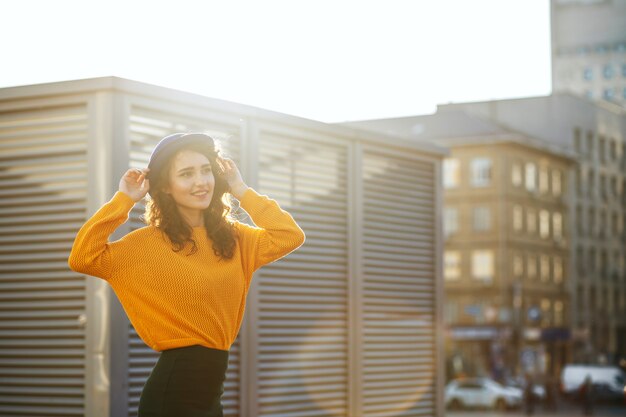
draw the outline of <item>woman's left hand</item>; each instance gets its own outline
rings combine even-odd
[[[230,188],[229,192],[238,199],[242,197],[248,187],[243,180],[240,172],[234,161],[228,158],[217,157],[216,160],[219,166],[219,175],[225,180],[226,180]]]

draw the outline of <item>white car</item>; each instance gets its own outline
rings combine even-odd
[[[466,378],[454,380],[447,384],[444,395],[446,407],[453,409],[458,409],[468,407],[494,408],[500,410],[520,407],[523,399],[523,392],[521,389],[512,387],[505,387],[493,380],[488,378]]]
[[[621,400],[626,394],[626,374],[619,368],[615,366],[575,365],[567,365],[562,369],[561,380],[561,389],[564,394],[573,397],[577,395],[587,376],[590,377],[593,385],[596,399],[602,400],[606,399],[611,400]]]

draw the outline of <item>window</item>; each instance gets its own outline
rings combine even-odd
[[[514,276],[518,278],[522,276],[523,274],[523,257],[520,255],[515,255],[513,258],[513,272]]]
[[[540,276],[542,281],[545,282],[549,281],[550,277],[550,257],[547,255],[540,255]]]
[[[561,257],[555,256],[553,260],[553,277],[555,284],[561,284],[563,280],[563,261]]]
[[[487,158],[477,158],[471,161],[471,181],[473,186],[480,187],[489,186],[491,182],[492,168],[491,160]]]
[[[475,279],[484,281],[488,283],[492,281],[494,277],[494,255],[493,251],[489,250],[477,250],[472,252],[472,274]]]
[[[589,268],[590,272],[596,272],[597,263],[596,258],[596,252],[594,248],[590,248],[588,257],[589,263]]]
[[[563,236],[562,235],[562,225],[563,227],[562,215],[561,213],[555,212],[552,217],[553,229],[553,238],[556,240],[561,240]]]
[[[473,226],[475,231],[488,231],[491,227],[491,222],[490,207],[475,207],[473,210]]]
[[[527,275],[529,279],[535,279],[537,276],[537,259],[535,255],[528,255],[527,260]]]
[[[599,237],[605,237],[606,229],[606,223],[607,219],[606,212],[602,209],[601,208],[599,212],[599,216],[598,233]]]
[[[592,131],[588,131],[587,134],[587,141],[586,139],[587,144],[586,148],[587,152],[587,155],[591,157],[592,156],[594,152],[594,148],[593,139],[594,135]]]
[[[541,325],[545,327],[550,325],[551,319],[551,302],[549,299],[545,298],[541,300]]]
[[[610,79],[612,78],[614,73],[613,70],[613,66],[610,64],[606,64],[603,69],[603,74],[605,79]]]
[[[445,237],[449,237],[452,234],[456,233],[458,230],[458,209],[454,207],[446,207],[444,210],[444,233]]]
[[[613,162],[614,161],[617,159],[617,141],[613,139],[611,139],[609,140],[610,146],[609,150],[610,154],[610,158]]]
[[[477,381],[472,381],[468,382],[462,382],[458,384],[458,388],[460,389],[467,390],[467,389],[472,390],[482,390],[483,386],[481,382]]]
[[[522,173],[522,165],[519,163],[513,163],[512,167],[511,176],[511,180],[513,185],[516,186],[521,186],[523,182]]]
[[[622,64],[621,69],[622,67],[622,76],[625,77],[626,77],[626,63]]]
[[[601,162],[605,162],[606,160],[606,140],[604,136],[599,136],[598,143],[598,148],[599,158]]]
[[[539,190],[542,194],[546,194],[549,190],[549,180],[548,169],[545,167],[541,167],[539,171]]]
[[[532,234],[536,233],[537,229],[537,221],[536,214],[534,210],[528,210],[527,213],[527,229],[530,234]]]
[[[588,192],[588,196],[592,197],[594,195],[595,187],[595,172],[591,168],[588,173],[588,182],[586,186]]]
[[[581,195],[584,193],[585,175],[586,172],[582,166],[577,172],[576,170],[576,184],[577,192]]]
[[[580,236],[584,236],[585,232],[584,227],[583,214],[583,210],[582,206],[577,206],[576,209],[576,215],[577,231]]]
[[[589,81],[593,79],[593,71],[591,67],[585,67],[583,71],[583,79]]]
[[[575,128],[574,129],[574,146],[577,153],[581,154],[583,153],[582,144],[581,133],[581,129],[577,127]]]
[[[552,172],[552,192],[553,196],[558,197],[561,195],[562,191],[562,175],[561,171],[557,169],[553,169]]]
[[[612,101],[614,99],[615,93],[615,88],[605,88],[603,91],[603,98],[608,101]]]
[[[531,192],[536,190],[536,186],[537,174],[536,166],[533,162],[528,162],[525,166],[525,177],[526,189]]]
[[[606,175],[604,174],[600,174],[599,177],[599,182],[600,194],[605,201],[608,198],[607,187]]]
[[[550,233],[550,213],[546,210],[542,210],[540,211],[539,220],[539,233],[541,238],[548,238]]]
[[[513,227],[516,232],[519,232],[523,230],[523,211],[522,206],[516,204],[513,208]]]
[[[563,322],[564,312],[563,314],[564,306],[562,301],[555,301],[554,306],[554,326],[561,326],[564,324]]]
[[[460,170],[460,164],[458,159],[450,158],[446,158],[443,165],[444,171],[444,188],[453,188],[459,186]]]
[[[461,275],[461,256],[459,251],[445,251],[444,258],[444,277],[446,281],[452,281],[460,279]]]
[[[580,245],[578,248],[577,246],[576,256],[577,268],[578,274],[582,276],[583,275],[585,274],[585,270],[584,251],[583,249]]]
[[[587,229],[589,235],[595,235],[596,231],[596,226],[595,209],[592,207],[590,207],[588,213],[588,217],[587,219],[589,224]]]

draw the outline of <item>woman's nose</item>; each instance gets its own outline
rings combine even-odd
[[[210,183],[211,175],[206,175],[200,174],[195,177],[195,184],[198,185],[205,185],[209,183]]]

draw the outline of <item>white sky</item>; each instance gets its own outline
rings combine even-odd
[[[223,1],[65,0],[7,0],[0,2],[0,87],[113,75],[328,122],[432,113],[438,103],[485,100],[550,94],[551,89],[549,0],[289,0]]]

